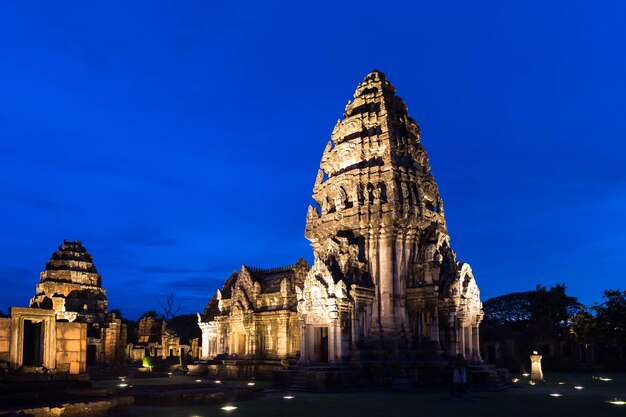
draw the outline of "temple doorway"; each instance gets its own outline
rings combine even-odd
[[[236,344],[235,351],[238,356],[243,357],[245,356],[246,352],[245,345],[246,339],[246,335],[243,333],[237,333],[236,336],[236,340],[235,338]]]
[[[89,366],[95,366],[97,363],[97,346],[93,344],[88,344],[87,347],[86,365]]]
[[[328,327],[314,327],[314,361],[320,363],[328,363]]]
[[[30,320],[24,320],[23,347],[22,366],[43,366],[43,327],[42,322],[34,322]]]

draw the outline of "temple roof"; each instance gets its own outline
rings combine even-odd
[[[242,274],[247,274],[252,280],[260,285],[260,294],[278,293],[281,289],[281,283],[285,278],[290,284],[290,291],[293,291],[293,286],[296,285],[302,286],[306,272],[311,268],[303,257],[294,264],[268,269],[242,265],[241,271],[234,271],[225,281],[220,291],[222,299],[231,299],[233,290]],[[204,321],[210,321],[216,316],[220,315],[219,304],[219,300],[217,295],[211,298],[206,306],[202,317]]]
[[[258,282],[261,287],[261,293],[272,293],[279,292],[282,280],[286,278],[290,280],[294,278],[296,274],[296,270],[300,267],[304,267],[309,268],[309,264],[302,257],[299,261],[291,265],[266,269],[248,266],[244,265],[242,268],[246,269],[254,281]]]
[[[64,243],[58,247],[58,250],[51,255],[51,259],[46,264],[45,271],[74,271],[92,274],[97,274],[97,269],[93,263],[93,256],[87,252],[81,241],[75,240],[74,241],[64,240]],[[51,278],[48,274],[44,274],[42,282]]]

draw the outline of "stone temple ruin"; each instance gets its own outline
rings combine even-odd
[[[109,311],[106,293],[91,256],[79,241],[65,241],[47,263],[29,308],[12,308],[10,318],[0,318],[0,368],[74,373],[83,373],[88,365],[108,365],[141,361],[146,355],[162,357],[175,356],[196,358],[199,348],[201,361],[189,370],[228,376],[262,375],[297,364],[308,370],[315,367],[358,370],[363,375],[375,376],[378,368],[397,375],[428,363],[442,367],[459,354],[473,363],[482,363],[479,347],[479,326],[483,314],[478,288],[469,265],[457,261],[447,230],[443,203],[421,142],[419,125],[408,115],[407,107],[383,73],[374,70],[358,85],[353,100],[347,103],[343,119],[337,122],[323,153],[313,190],[314,205],[307,208],[305,235],[312,245],[314,260],[312,267],[303,258],[289,266],[267,269],[243,266],[227,279],[197,319],[202,335],[200,349],[196,338],[187,345],[161,321],[146,316],[140,323],[136,341],[127,345],[127,327]]]
[[[2,362],[12,369],[25,368],[35,371],[44,369],[57,372],[83,373],[88,365],[118,364],[124,362],[126,353],[126,326],[113,314],[109,314],[106,293],[91,256],[82,245],[80,241],[70,241],[66,240],[52,256],[41,273],[35,296],[30,300],[30,308],[11,307],[10,318],[0,318],[0,366]]]
[[[386,360],[400,362],[423,357],[426,351],[431,357],[450,358],[459,354],[476,363],[482,362],[479,351],[479,325],[482,318],[482,305],[470,265],[457,261],[447,231],[443,203],[429,165],[428,157],[420,141],[420,127],[408,114],[407,107],[383,73],[373,70],[357,87],[354,97],[346,106],[343,120],[338,121],[324,150],[313,190],[315,205],[308,208],[305,234],[314,250],[314,262],[311,268],[303,261],[291,267],[274,270],[257,270],[246,267],[231,276],[209,303],[199,322],[202,332],[202,359],[210,359],[226,355],[257,360],[265,358],[293,359],[304,365]]]

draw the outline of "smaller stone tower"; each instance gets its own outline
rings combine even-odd
[[[36,288],[36,293],[30,302],[30,307],[51,310],[55,312],[57,321],[63,321],[87,323],[87,366],[108,363],[118,363],[124,361],[127,338],[127,327],[113,314],[108,314],[108,303],[106,291],[102,286],[101,277],[98,273],[92,257],[78,240],[72,241],[64,240],[63,244],[52,254],[51,258],[46,264],[45,270],[40,273],[40,281]]]
[[[40,282],[36,288],[36,294],[30,303],[30,307],[35,307],[55,310],[58,318],[63,318],[73,321],[92,323],[104,323],[108,310],[108,303],[105,290],[101,283],[101,277],[93,263],[93,258],[82,245],[80,241],[65,241],[46,264],[45,270],[40,273]]]

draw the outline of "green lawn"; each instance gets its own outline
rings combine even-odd
[[[237,409],[232,411],[224,411],[220,409],[223,405],[206,406],[158,407],[136,406],[131,410],[131,414],[138,417],[165,417],[222,416],[226,415],[245,416],[307,417],[354,416],[362,417],[377,416],[424,416],[441,417],[452,416],[467,417],[478,416],[499,417],[588,416],[592,417],[613,416],[626,416],[626,406],[611,405],[605,402],[616,396],[626,400],[626,374],[604,374],[596,376],[611,377],[613,381],[601,381],[588,374],[555,374],[546,376],[546,382],[532,386],[526,383],[526,378],[516,375],[520,380],[519,387],[499,392],[473,392],[470,399],[452,399],[447,392],[441,391],[403,393],[397,392],[378,392],[331,394],[294,393],[295,399],[283,399],[284,393],[272,393],[256,400],[236,403]],[[562,397],[551,397],[551,393],[559,393]],[[584,386],[582,390],[574,389],[575,385]]]

